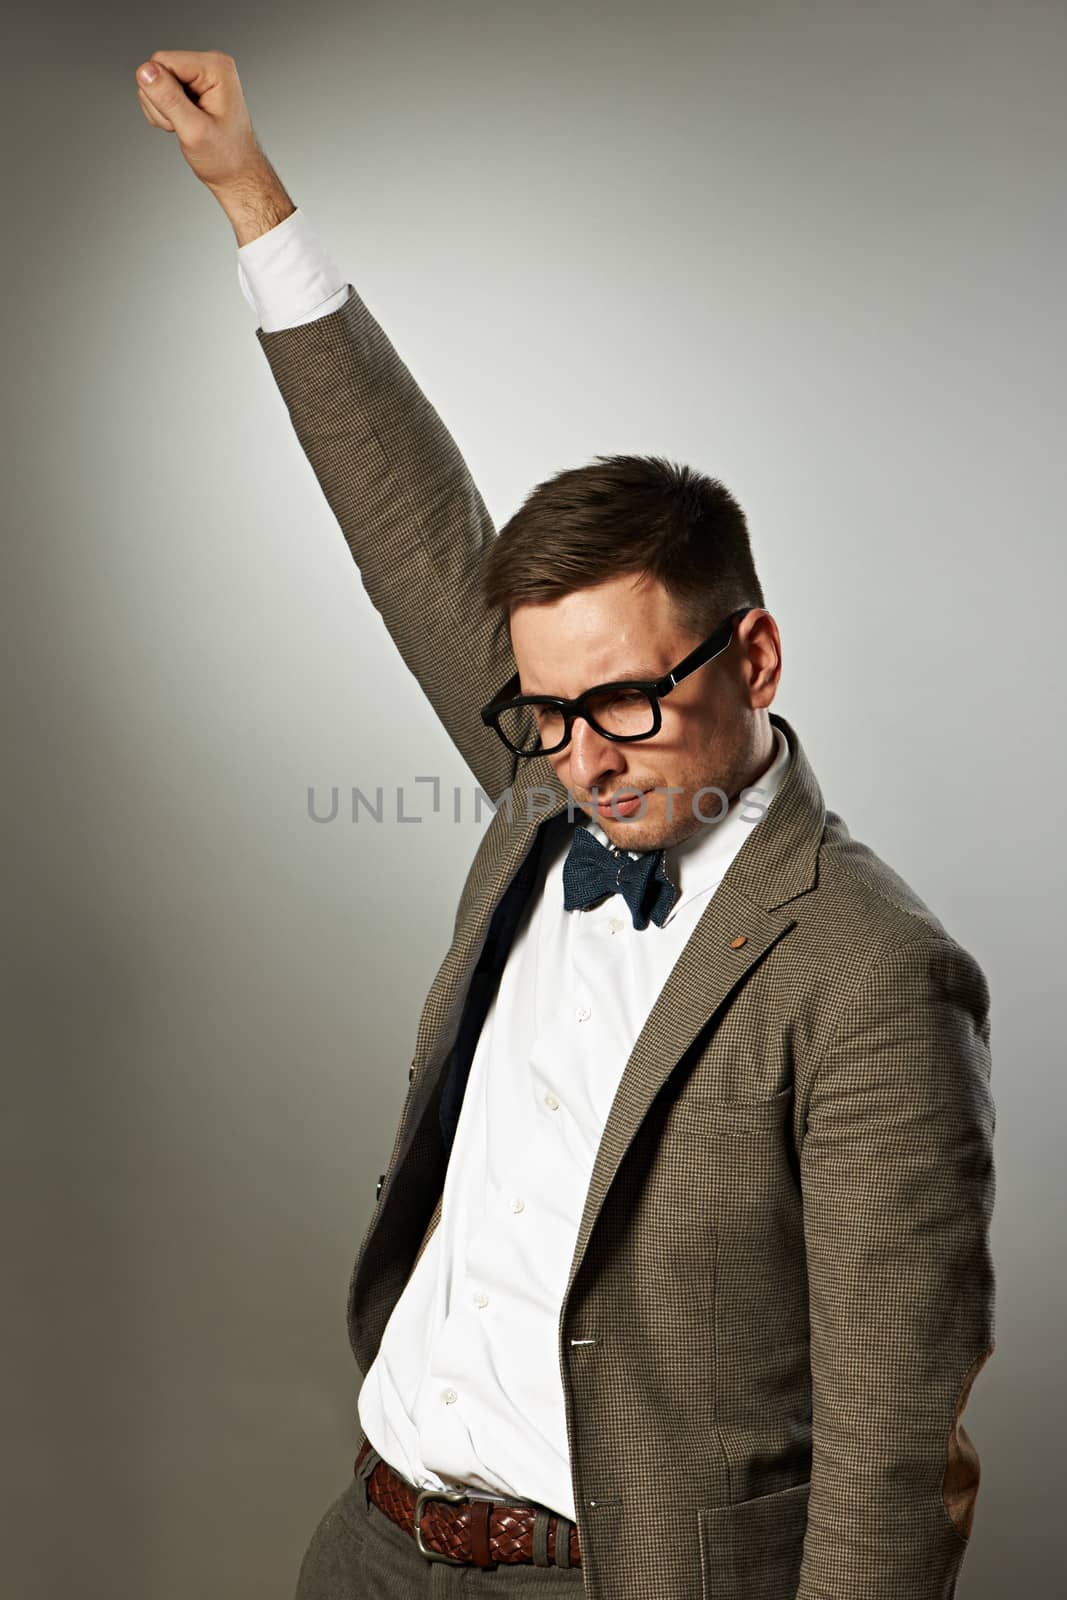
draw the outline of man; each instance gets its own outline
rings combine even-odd
[[[232,58],[214,53],[155,52],[156,78],[137,87],[148,121],[170,131],[231,220],[260,345],[374,605],[495,809],[457,907],[453,941],[423,1008],[401,1121],[351,1280],[348,1331],[363,1380],[356,1476],[317,1527],[300,1571],[299,1600],[568,1586],[601,1600],[944,1600],[953,1595],[972,1525],[980,1465],[961,1419],[975,1375],[993,1350],[992,1157],[988,986],[978,965],[907,885],[828,809],[794,728],[774,712],[782,643],[759,586],[741,510],[722,485],[656,458],[607,457],[539,484],[498,537],[452,438],[366,306],[331,264],[255,141]]]

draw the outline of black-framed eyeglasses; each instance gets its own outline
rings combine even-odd
[[[526,758],[555,753],[568,745],[575,717],[583,716],[602,737],[621,742],[644,740],[658,732],[662,722],[660,702],[679,683],[729,647],[736,624],[755,607],[746,606],[732,613],[715,631],[668,672],[655,680],[621,680],[594,686],[575,698],[516,694],[520,679],[517,672],[481,712],[482,722],[494,728],[501,740],[515,753]]]

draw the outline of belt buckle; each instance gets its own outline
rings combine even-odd
[[[430,1548],[423,1541],[420,1524],[423,1505],[429,1500],[438,1499],[454,1503],[461,1502],[468,1497],[463,1489],[439,1490],[430,1488],[419,1491],[416,1498],[414,1512],[414,1536],[419,1551],[429,1559],[447,1564],[467,1566],[471,1564],[462,1558],[454,1557]]]

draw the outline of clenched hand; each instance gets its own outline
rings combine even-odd
[[[295,208],[256,138],[233,56],[220,51],[181,51],[157,50],[136,71],[137,92],[146,120],[153,126],[176,136],[182,155],[198,179],[216,196],[234,226],[239,245],[246,243],[288,216]]]

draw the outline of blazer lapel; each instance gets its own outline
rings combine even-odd
[[[792,759],[777,794],[729,867],[662,988],[627,1061],[598,1147],[565,1291],[566,1300],[583,1261],[588,1242],[622,1158],[667,1078],[723,1003],[769,949],[795,926],[797,920],[779,909],[814,886],[826,815],[821,791],[793,727],[780,715],[770,712],[770,720],[784,731]]]
[[[795,919],[762,907],[748,898],[726,875],[709,903],[653,1005],[623,1071],[603,1132],[592,1172],[567,1283],[567,1295],[582,1263],[588,1241],[621,1161],[661,1088],[711,1019],[766,951],[795,925]]]

